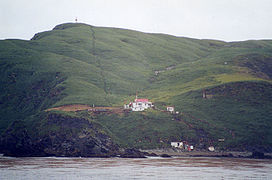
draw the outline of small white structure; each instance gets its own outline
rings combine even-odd
[[[171,142],[171,146],[177,148],[183,148],[183,142]]]
[[[130,109],[129,104],[127,105],[128,104],[124,104],[124,109]]]
[[[211,146],[207,149],[212,152],[216,150],[215,149],[213,146]]]
[[[171,112],[169,113],[174,113],[174,107],[172,106],[167,106],[167,111]]]
[[[150,108],[154,106],[148,99],[137,99],[137,98],[133,101],[135,102],[130,102],[127,106],[125,103],[124,108],[125,109],[131,109],[133,111],[144,111],[146,109]]]

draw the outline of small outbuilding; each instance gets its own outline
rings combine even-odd
[[[214,152],[215,150],[216,149],[212,146],[211,145],[208,149],[209,151]]]
[[[171,146],[177,148],[183,148],[183,142],[171,142]]]
[[[174,113],[174,107],[172,106],[167,106],[167,111],[171,113]]]

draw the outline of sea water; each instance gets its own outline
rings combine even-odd
[[[155,157],[151,158],[139,159],[107,158],[70,158],[48,157],[25,157],[21,158],[7,157],[0,157],[0,179],[16,180],[21,179],[74,179],[129,179],[210,179],[265,179],[269,180],[272,179],[272,160],[241,159],[239,158],[208,158],[204,157],[198,158],[183,157],[163,158]]]

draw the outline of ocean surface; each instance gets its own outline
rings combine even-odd
[[[7,180],[31,179],[35,180],[40,179],[99,179],[114,179],[118,180],[123,179],[201,179],[255,179],[263,179],[272,180],[272,160],[241,159],[237,158],[193,158],[185,157],[163,158],[130,159],[114,158],[70,158],[48,157],[36,157],[32,158],[26,157],[22,158],[4,157],[0,157],[0,179],[2,180],[9,179]]]

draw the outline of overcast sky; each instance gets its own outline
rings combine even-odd
[[[74,22],[76,17],[81,22],[97,26],[114,27],[124,28],[153,33],[164,33],[178,36],[182,36],[203,39],[216,39],[228,41],[236,41],[252,39],[272,39],[272,0],[0,0],[0,39],[16,38],[21,39],[30,39],[35,33],[50,30],[55,26],[62,23],[70,22]]]

